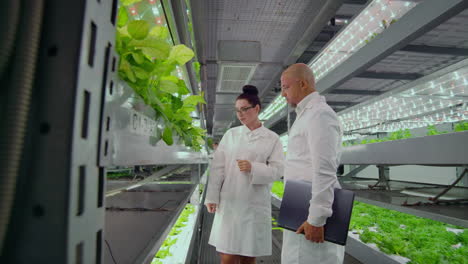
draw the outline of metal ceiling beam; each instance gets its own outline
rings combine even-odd
[[[442,47],[423,45],[407,45],[400,50],[402,51],[432,54],[448,55],[459,56],[468,56],[468,49],[466,48],[443,47]]]
[[[314,16],[309,25],[302,35],[302,37],[296,44],[284,61],[283,60],[282,67],[284,68],[296,62],[298,58],[302,55],[309,45],[316,37],[320,32],[323,27],[337,11],[341,6],[344,0],[329,0],[323,4],[321,9],[316,16]],[[272,81],[259,93],[260,99],[268,91],[272,89],[277,81],[279,80],[281,75],[281,70],[279,73],[272,77]]]
[[[422,77],[423,75],[424,74],[412,73],[408,73],[388,72],[380,72],[370,71],[366,71],[364,72],[359,74],[354,77],[363,78],[377,79],[396,80],[415,80]]]
[[[316,55],[318,52],[319,51],[306,51],[308,50],[304,51],[303,55],[307,55],[312,56]]]
[[[468,5],[468,1],[460,0],[448,0],[444,1],[436,0],[427,0],[417,5],[390,27],[380,34],[372,41],[362,48],[323,78],[317,84],[317,90],[322,93],[329,93],[351,78],[365,71],[370,67],[384,58],[407,45],[419,37],[423,35],[457,14],[466,9]]]
[[[344,26],[340,25],[325,25],[327,26],[323,27],[321,32],[328,33],[335,33],[339,31]]]
[[[344,0],[343,4],[347,4],[360,5],[364,5],[369,1],[367,0]]]
[[[207,55],[204,51],[203,47],[208,44],[208,35],[207,31],[208,27],[206,26],[208,21],[207,16],[208,5],[207,1],[188,1],[192,12],[192,22],[194,30],[194,34],[196,45],[196,53],[197,59],[200,63],[200,72],[201,86],[205,94],[205,98],[208,103],[202,107],[204,115],[206,122],[206,127],[208,134],[212,134],[213,123],[214,109],[211,105],[211,101],[214,96],[209,94],[215,93],[215,89],[209,87],[208,82],[207,59]]]
[[[348,15],[342,14],[344,15],[335,15],[334,18],[337,19],[341,19],[348,20],[352,18],[354,16],[352,15]]]
[[[345,112],[350,112],[359,108],[370,105],[378,101],[391,96],[397,96],[401,93],[408,90],[420,85],[423,85],[429,82],[441,77],[445,75],[464,68],[468,67],[468,58],[462,61],[461,61],[439,70],[414,81],[405,84],[401,86],[386,92],[379,96],[377,96],[371,99],[361,103],[358,105],[345,109]]]
[[[362,90],[344,89],[336,89],[332,91],[331,94],[338,94],[357,95],[366,95],[377,96],[382,94],[383,93],[382,91],[368,90]]]

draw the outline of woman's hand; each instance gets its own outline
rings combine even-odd
[[[207,203],[206,206],[209,213],[213,213],[216,212],[217,206],[217,204],[215,203]]]
[[[250,162],[246,160],[237,160],[238,166],[241,172],[251,172],[251,169],[252,167]]]

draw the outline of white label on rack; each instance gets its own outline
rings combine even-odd
[[[150,136],[154,136],[156,127],[157,125],[156,121],[142,114],[132,110],[131,114],[130,131],[134,134]]]

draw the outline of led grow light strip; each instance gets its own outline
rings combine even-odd
[[[384,31],[392,23],[400,18],[418,4],[416,2],[402,1],[374,0],[343,30],[333,39],[309,65],[315,73],[316,80],[320,79],[343,62],[349,57],[372,40],[372,38]]]
[[[281,142],[283,147],[283,151],[285,152],[287,151],[288,139],[288,134],[286,133],[280,136],[280,142]]]
[[[274,101],[259,115],[259,119],[263,121],[266,120],[270,119],[271,117],[284,108],[287,104],[285,98],[280,95],[274,99]]]
[[[355,133],[367,133],[388,132],[392,132],[404,129],[411,129],[423,127],[431,125],[446,123],[452,123],[457,122],[468,119],[468,109],[466,105],[455,109],[448,109],[442,112],[435,113],[428,115],[412,119],[401,121],[396,122],[384,123],[369,127],[365,127],[358,129],[352,131]]]
[[[367,44],[374,35],[382,32],[391,22],[400,18],[411,9],[417,5],[417,2],[403,1],[374,0],[349,24],[331,41],[309,65],[314,72],[316,81],[320,79],[333,69],[339,65],[358,50]],[[280,111],[286,106],[286,100],[279,94],[274,100],[260,115],[260,120],[267,120]],[[273,104],[278,101],[280,104]],[[386,21],[384,26],[382,21]]]
[[[414,86],[400,92],[365,105],[339,114],[340,121],[342,122],[345,132],[380,125],[384,122],[400,120],[402,119],[409,120],[413,117],[419,116],[430,115],[434,112],[441,111],[443,114],[446,109],[450,109],[465,104],[465,106],[453,111],[466,111],[466,102],[468,102],[468,66],[464,64],[464,67]],[[466,119],[466,114],[459,113],[456,118],[450,118],[449,114],[441,116],[442,120],[439,122],[452,122]]]

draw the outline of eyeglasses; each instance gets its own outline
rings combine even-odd
[[[250,107],[243,107],[239,109],[235,109],[235,112],[236,110],[237,114],[241,114],[241,113],[243,114],[247,112],[249,110],[255,107],[251,106],[248,106]]]

